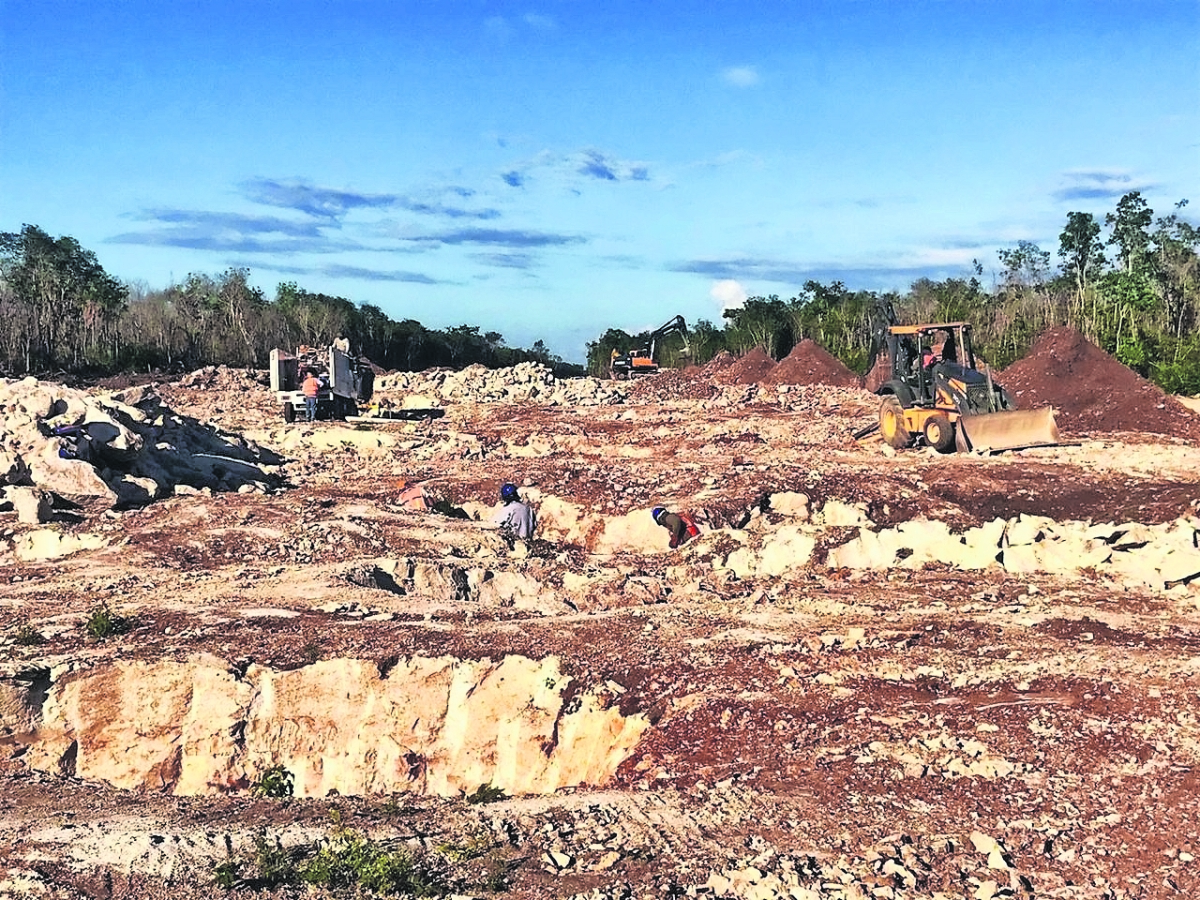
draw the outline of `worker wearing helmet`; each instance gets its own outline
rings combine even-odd
[[[511,483],[504,483],[500,489],[501,505],[492,520],[505,535],[515,538],[526,539],[531,538],[536,526],[536,518],[531,507],[520,499],[517,487]]]
[[[664,507],[656,507],[651,510],[654,521],[670,533],[670,548],[675,549],[699,533],[698,528],[688,515],[668,512]]]

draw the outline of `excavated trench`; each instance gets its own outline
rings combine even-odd
[[[453,796],[488,785],[516,794],[548,793],[567,786],[604,784],[632,752],[650,723],[643,714],[622,716],[604,686],[581,689],[562,673],[557,657],[506,656],[498,661],[411,657],[384,671],[373,661],[347,658],[331,659],[286,672],[253,664],[241,672],[213,656],[201,655],[182,662],[115,662],[71,673],[48,685],[45,678],[9,681],[0,700],[6,727],[23,734],[24,762],[35,770],[103,781],[122,789],[162,791],[177,795],[210,795],[247,791],[270,769],[281,766],[293,775],[295,796],[361,795],[406,792]]]

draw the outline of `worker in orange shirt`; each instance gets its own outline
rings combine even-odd
[[[306,421],[313,422],[316,418],[319,392],[321,387],[320,382],[313,371],[309,370],[301,386],[305,399]]]

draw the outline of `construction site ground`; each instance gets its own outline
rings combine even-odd
[[[457,506],[492,505],[502,481],[569,501],[600,517],[661,504],[703,512],[713,528],[740,528],[769,494],[803,492],[814,511],[830,500],[861,505],[881,527],[928,515],[962,529],[1021,514],[1098,522],[1166,523],[1198,512],[1200,456],[1194,436],[1067,430],[1064,446],[981,457],[860,445],[849,437],[874,417],[874,399],[859,389],[806,385],[748,394],[743,404],[680,397],[576,408],[529,403],[449,404],[442,419],[356,427],[332,422],[284,425],[269,392],[162,384],[158,392],[175,411],[279,449],[281,487],[269,493],[195,493],[58,522],[56,528],[102,534],[107,546],[52,560],[11,563],[0,572],[1,655],[19,668],[89,667],[208,654],[232,665],[291,670],[342,657],[388,665],[411,656],[560,658],[562,671],[582,686],[611,684],[622,715],[643,714],[651,724],[608,782],[474,804],[460,798],[408,794],[275,799],[130,791],[25,764],[26,735],[4,738],[0,810],[0,895],[75,898],[193,898],[248,894],[254,886],[215,887],[215,866],[254,832],[296,847],[342,826],[426,852],[481,839],[487,851],[441,861],[449,891],[464,896],[564,897],[1119,898],[1195,897],[1200,891],[1200,596],[1194,584],[1167,591],[1135,588],[1086,570],[1073,577],[950,569],[851,571],[813,563],[785,578],[718,579],[707,560],[650,546],[597,554],[586,543],[530,545],[549,571],[595,569],[687,588],[557,612],[395,594],[341,577],[354,564],[406,554],[440,554],[439,533],[482,527],[396,506],[402,476]],[[129,621],[129,631],[100,641],[85,634],[87,617],[102,603]],[[354,442],[370,428],[401,437],[387,452],[365,452]],[[263,896],[316,896],[314,887],[264,887]],[[40,646],[15,641],[23,624],[47,637]]]

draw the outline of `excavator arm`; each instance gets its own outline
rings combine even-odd
[[[663,339],[671,334],[676,333],[680,335],[683,341],[683,347],[680,354],[686,356],[690,355],[689,335],[684,318],[679,314],[650,334],[649,356],[653,363],[658,364],[658,351]]]
[[[690,356],[689,335],[685,321],[682,315],[678,315],[648,334],[646,345],[639,350],[622,353],[614,350],[610,362],[610,376],[615,379],[624,380],[636,375],[648,375],[656,373],[659,368],[659,353],[663,340],[671,334],[679,334],[684,342],[680,353],[684,356]]]

